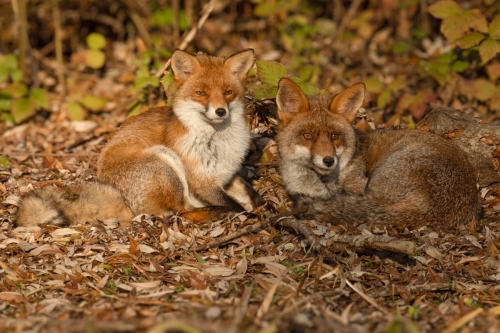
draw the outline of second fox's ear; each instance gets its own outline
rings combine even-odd
[[[330,111],[344,116],[351,123],[355,118],[356,114],[358,110],[361,106],[364,100],[365,88],[365,84],[360,82],[359,82],[352,85],[336,96],[332,101],[330,105]]]
[[[286,125],[294,116],[309,109],[309,104],[307,99],[305,95],[297,84],[293,80],[286,78],[281,78],[278,85],[278,90],[276,98],[276,102],[278,107],[278,115],[279,121]]]
[[[255,61],[254,56],[254,49],[247,49],[236,53],[232,55],[227,59],[225,60],[224,65],[231,73],[235,75],[241,80],[245,79],[248,72],[253,66]]]
[[[182,81],[187,79],[191,75],[197,71],[200,67],[198,60],[193,56],[185,52],[180,50],[176,50],[173,54],[171,58],[171,68],[173,72],[175,80],[180,80]]]

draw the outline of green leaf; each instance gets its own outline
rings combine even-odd
[[[5,81],[8,77],[10,71],[5,62],[1,61],[0,62],[0,82],[1,82]]]
[[[483,40],[486,36],[480,33],[476,32],[472,32],[468,34],[457,40],[456,43],[458,46],[464,49],[468,49],[476,45]]]
[[[0,155],[0,167],[3,168],[9,168],[10,166],[10,162],[7,158],[6,156]]]
[[[0,111],[6,111],[10,110],[11,101],[10,99],[0,98]]]
[[[85,111],[84,110],[78,103],[73,101],[69,103],[66,112],[68,116],[71,120],[79,121],[83,120]]]
[[[471,82],[471,94],[476,98],[481,101],[486,101],[492,97],[495,94],[496,90],[496,86],[490,81],[483,79],[478,79]]]
[[[22,97],[26,95],[28,91],[28,89],[26,85],[22,83],[16,82],[7,86],[3,91],[5,93],[9,94],[13,99],[17,99]]]
[[[444,19],[448,17],[453,14],[461,13],[461,9],[455,1],[447,0],[443,1],[440,1],[428,7],[428,10],[430,14],[437,18]]]
[[[320,89],[306,81],[303,80],[297,77],[291,77],[291,78],[301,89],[304,93],[305,95],[310,96],[319,94],[321,91]]]
[[[34,89],[30,91],[30,100],[34,102],[37,106],[42,107],[46,109],[50,108],[49,107],[47,92],[43,89]]]
[[[162,77],[160,81],[166,93],[169,89],[170,85],[173,81],[173,75],[171,71],[170,71]]]
[[[31,101],[27,98],[22,98],[13,102],[11,111],[11,115],[12,115],[15,122],[19,123],[27,119],[35,114],[35,107]]]
[[[402,89],[406,87],[406,81],[401,78],[396,78],[388,85],[388,89],[392,91],[396,91]]]
[[[500,39],[500,15],[497,15],[490,24],[489,29],[489,34],[491,38],[496,39]]]
[[[385,108],[388,103],[389,103],[391,96],[391,92],[388,90],[386,90],[379,95],[377,99],[377,108],[381,109]]]
[[[377,94],[381,93],[384,89],[385,85],[378,79],[375,77],[369,77],[365,79],[364,78],[363,82],[366,86],[366,91],[370,93]]]
[[[88,109],[95,112],[96,111],[100,111],[105,105],[107,101],[106,99],[100,97],[89,95],[85,95],[81,101],[82,104]]]
[[[93,32],[95,33],[90,33],[86,38],[86,42],[89,48],[93,50],[98,50],[103,48],[106,44],[106,42],[105,37],[101,34],[97,33]]]
[[[15,68],[17,69],[12,69],[10,75],[13,82],[20,82],[22,78],[23,73],[22,72],[19,68]]]
[[[484,33],[488,33],[488,26],[486,18],[481,12],[480,10],[476,9],[471,9],[473,10],[468,10],[464,12],[463,13],[464,17],[467,19],[469,27],[474,30]]]
[[[85,53],[85,61],[86,65],[94,69],[97,69],[102,68],[105,62],[105,55],[102,51],[96,50],[86,50]]]
[[[5,58],[5,62],[8,68],[12,70],[13,70],[18,68],[18,62],[16,57],[12,54],[7,54]]]
[[[487,38],[489,39],[484,40],[479,47],[479,52],[483,63],[487,63],[490,60],[495,57],[498,52],[500,52],[500,43],[495,40],[491,38]]]
[[[454,13],[456,14],[452,14],[443,20],[441,27],[441,31],[446,38],[451,42],[455,41],[463,36],[468,30],[468,23],[466,19],[463,15],[459,13]]]
[[[254,8],[254,15],[261,17],[267,17],[272,15],[275,14],[277,7],[279,9],[278,4],[270,2],[263,2],[259,4]]]
[[[332,36],[336,33],[337,27],[336,23],[332,20],[323,18],[319,18],[315,20],[315,26],[317,30],[318,34],[319,34],[326,37],[331,36]]]
[[[456,60],[451,66],[451,70],[455,72],[462,72],[470,68],[470,63],[466,61]]]
[[[264,83],[257,85],[250,85],[247,87],[255,97],[255,98],[260,100],[263,99],[270,99],[275,97],[278,90],[276,86],[270,86]]]
[[[271,86],[277,86],[280,79],[287,76],[287,72],[285,66],[279,62],[268,60],[256,60],[257,70],[257,74],[262,82]]]

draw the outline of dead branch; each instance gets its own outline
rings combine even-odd
[[[402,287],[412,294],[419,294],[427,292],[444,291],[451,291],[456,290],[456,282],[452,281],[448,283],[431,283],[423,285],[417,285]],[[377,288],[373,290],[368,291],[367,294],[375,298],[393,296],[393,289],[391,285],[387,286],[388,287]]]
[[[343,251],[347,247],[354,251],[365,249],[381,251],[385,251],[401,253],[411,256],[415,253],[417,247],[415,243],[411,241],[402,240],[394,237],[374,235],[358,235],[354,236],[346,235],[337,235],[326,241],[326,247],[335,252]]]

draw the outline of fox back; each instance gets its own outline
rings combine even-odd
[[[280,169],[288,192],[296,205],[306,207],[311,214],[324,215],[338,222],[357,223],[389,223],[411,226],[430,225],[440,227],[448,227],[469,222],[479,214],[480,207],[473,168],[461,150],[437,135],[416,130],[382,129],[364,133],[356,132],[351,124],[364,98],[364,87],[362,83],[355,84],[333,98],[328,94],[307,98],[293,81],[285,78],[280,81],[277,96],[278,112],[280,124],[277,141],[280,158]]]

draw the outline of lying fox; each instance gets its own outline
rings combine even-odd
[[[333,98],[326,94],[308,98],[291,79],[281,78],[276,99],[278,108],[279,128],[276,140],[280,158],[280,170],[288,192],[299,210],[307,210],[309,214],[320,215],[341,223],[390,223],[412,226],[431,226],[450,227],[469,222],[479,214],[480,208],[473,168],[462,151],[441,137],[430,133],[414,130],[392,129],[381,129],[363,133],[357,132],[351,124],[364,99],[365,87],[363,83],[356,83]]]
[[[174,51],[171,62],[175,88],[172,107],[156,107],[136,116],[127,119],[103,150],[98,161],[98,183],[81,185],[78,189],[44,189],[33,192],[23,199],[16,220],[18,225],[35,225],[43,223],[72,224],[112,218],[131,219],[135,214],[146,213],[160,216],[180,213],[186,219],[197,222],[219,217],[222,209],[242,207],[249,212],[264,202],[255,190],[237,174],[250,145],[250,134],[245,114],[243,81],[254,63],[254,51],[248,48],[227,58],[204,55],[192,56],[182,51]]]

